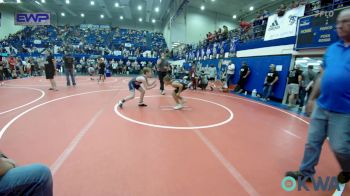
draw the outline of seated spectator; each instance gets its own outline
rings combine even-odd
[[[228,27],[224,25],[223,28],[223,39],[224,41],[228,39]]]
[[[218,41],[222,41],[223,39],[222,30],[223,29],[219,28],[217,34],[217,39]]]
[[[245,33],[248,32],[251,26],[251,23],[250,23],[246,21],[241,20],[240,23],[241,30]]]
[[[287,8],[285,8],[287,7],[283,4],[282,3],[276,11],[278,16],[280,17],[284,16],[285,13]]]
[[[37,196],[35,195],[49,196],[53,196],[53,187],[52,176],[50,170],[46,166],[39,164],[34,164],[23,166],[17,166],[14,161],[10,159],[2,153],[0,153],[0,195],[10,196],[13,195],[30,195]]]
[[[269,68],[270,68],[269,72],[268,72],[266,77],[265,79],[263,93],[262,98],[264,101],[268,100],[272,92],[274,85],[278,80],[279,77],[274,64],[271,64]]]
[[[297,1],[292,1],[290,5],[290,9],[293,9],[298,7],[299,5]]]

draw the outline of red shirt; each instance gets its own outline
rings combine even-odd
[[[251,25],[249,22],[243,21],[241,23],[240,21],[240,26],[241,28],[246,29],[250,27]]]
[[[15,68],[16,62],[15,58],[12,57],[8,59],[10,60],[8,61],[10,69],[13,70]]]

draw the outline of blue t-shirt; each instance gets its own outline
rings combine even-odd
[[[317,101],[318,105],[322,108],[330,111],[339,113],[350,114],[350,46],[345,47],[343,42],[340,41],[333,44],[328,48],[324,57],[324,64],[323,68],[324,70],[323,77],[321,81],[321,92],[319,97]]]

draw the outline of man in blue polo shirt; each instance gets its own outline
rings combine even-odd
[[[309,114],[312,111],[310,126],[308,132],[308,138],[305,147],[304,156],[298,172],[296,171],[287,172],[286,176],[290,176],[297,179],[298,177],[310,181],[310,177],[315,174],[315,167],[318,163],[323,143],[328,136],[331,148],[342,170],[338,176],[338,181],[343,184],[347,183],[350,178],[350,9],[346,9],[341,12],[338,17],[336,26],[338,35],[340,40],[329,47],[325,53],[324,60],[323,70],[315,83],[314,88],[307,105],[306,110]]]

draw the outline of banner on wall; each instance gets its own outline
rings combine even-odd
[[[277,16],[277,14],[276,14],[269,16],[265,34],[264,41],[267,41],[277,39],[294,36],[296,35],[296,29],[297,25],[298,17],[304,16],[305,8],[305,6],[299,6],[299,7],[289,10],[281,17]]]
[[[15,25],[27,25],[31,26],[44,25],[50,25],[50,19],[51,21],[50,13],[16,13],[15,16]]]

